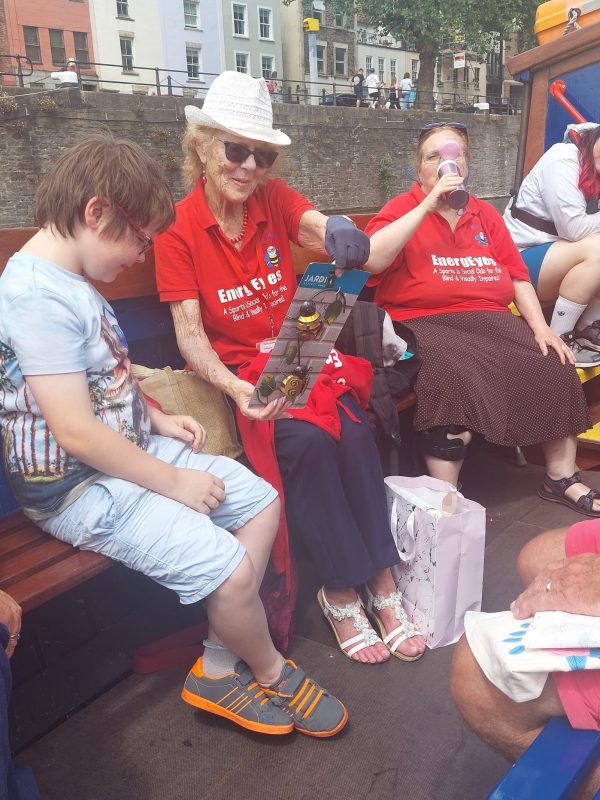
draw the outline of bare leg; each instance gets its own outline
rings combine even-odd
[[[542,302],[553,301],[560,295],[573,302],[587,305],[600,291],[600,234],[592,234],[577,242],[557,241],[549,248],[542,263],[536,291]]]
[[[257,592],[262,582],[279,522],[280,514],[280,502],[278,498],[235,533],[236,536],[246,549],[247,555],[253,568],[254,580],[257,585]],[[209,612],[209,620],[208,639],[212,642],[225,646],[242,658],[239,647],[232,648],[224,643],[213,626],[212,621],[213,615]],[[262,602],[258,599],[261,617],[265,617]],[[269,637],[270,648],[274,651],[274,647]]]
[[[451,677],[451,689],[454,700],[463,718],[484,742],[499,750],[508,759],[515,761],[532,742],[552,717],[565,715],[552,679],[548,679],[540,697],[523,703],[515,703],[489,682],[473,655],[464,635],[455,648]]]
[[[230,577],[221,584],[207,599],[207,609],[212,637],[248,664],[255,677],[260,683],[269,684],[275,682],[281,673],[283,658],[275,648],[270,636],[264,608],[258,594],[259,584],[258,577],[250,558],[246,555]]]
[[[516,568],[522,583],[524,587],[528,586],[535,578],[548,564],[566,557],[565,548],[565,540],[568,528],[561,528],[545,532],[535,537],[522,548],[518,556]]]
[[[450,483],[455,486],[457,485],[459,476],[464,460],[454,461],[450,461],[426,454],[424,457],[428,473],[433,477]],[[462,439],[465,445],[469,444],[472,441],[473,435],[471,431],[463,431],[458,434],[447,433],[447,439],[458,438]]]
[[[576,458],[577,440],[575,436],[570,436],[563,439],[546,442],[542,446],[544,454],[548,476],[553,480],[569,477],[577,471]],[[590,488],[582,483],[576,483],[567,489],[566,496],[570,499],[575,501],[588,492]],[[595,499],[592,507],[596,511],[600,511],[600,499]]]

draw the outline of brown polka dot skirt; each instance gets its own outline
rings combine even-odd
[[[479,433],[492,443],[510,446],[535,444],[581,433],[591,426],[583,390],[575,367],[561,364],[555,350],[543,356],[527,323],[521,318],[507,312],[461,312],[436,315],[404,321],[416,336],[422,363],[415,386],[417,397],[414,424],[415,430],[424,430],[440,425],[457,425]]]

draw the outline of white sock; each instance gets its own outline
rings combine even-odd
[[[577,322],[586,308],[586,304],[581,304],[575,303],[559,295],[556,302],[550,324],[550,328],[559,335],[569,332],[575,329]]]
[[[577,329],[579,330],[590,325],[595,321],[600,319],[600,298],[593,298],[587,306],[585,310],[582,314],[577,324]]]
[[[203,672],[210,677],[216,677],[229,674],[234,672],[236,663],[240,660],[236,654],[217,643],[209,640],[204,640],[204,653],[202,661]]]

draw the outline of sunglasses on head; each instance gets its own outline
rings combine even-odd
[[[253,155],[257,168],[267,168],[272,167],[279,154],[278,151],[271,149],[263,149],[259,148],[252,150],[244,144],[218,139],[224,146],[227,160],[235,164],[240,164],[245,162],[251,154]]]
[[[148,235],[129,215],[119,204],[113,201],[113,204],[116,209],[123,217],[129,225],[134,231],[136,235],[142,244],[140,254],[146,252],[153,244],[153,238]]]
[[[419,135],[419,141],[430,131],[440,128],[450,128],[458,131],[468,138],[468,131],[466,125],[460,122],[444,121],[437,121],[425,124],[420,130]]]

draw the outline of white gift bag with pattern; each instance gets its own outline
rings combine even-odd
[[[401,560],[393,570],[407,616],[418,628],[425,638],[428,647],[433,648],[456,642],[464,631],[464,615],[468,610],[479,611],[481,607],[486,522],[485,509],[479,504],[464,497],[449,483],[427,476],[412,477],[385,477],[391,529]]]

